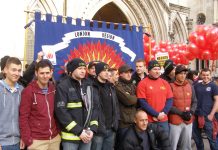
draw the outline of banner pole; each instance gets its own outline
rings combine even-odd
[[[151,40],[151,36],[149,38],[149,62],[151,59],[152,53]],[[148,31],[150,35],[151,35],[151,26],[149,22],[148,27]]]
[[[67,16],[67,0],[64,0],[63,3],[63,16]]]
[[[25,35],[24,39],[25,37],[24,42],[24,56],[23,67],[23,71],[25,68],[26,63],[27,65],[27,42],[28,44],[27,40],[28,28],[26,28],[25,31]],[[26,18],[26,25],[28,22],[29,18],[29,14],[27,11]]]

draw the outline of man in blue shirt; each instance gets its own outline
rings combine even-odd
[[[218,150],[218,141],[216,128],[217,128],[218,113],[215,112],[218,110],[218,87],[215,83],[211,81],[211,71],[208,69],[202,69],[201,74],[202,80],[204,80],[200,83],[198,83],[194,86],[196,94],[198,100],[197,104],[197,108],[195,112],[196,118],[193,124],[193,137],[196,144],[198,150],[204,150],[203,139],[202,141],[201,133],[201,129],[203,128],[209,141],[211,150]]]

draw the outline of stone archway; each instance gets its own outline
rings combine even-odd
[[[186,43],[187,41],[187,35],[188,35],[186,27],[183,22],[181,17],[179,13],[176,13],[174,16],[174,18],[172,18],[172,31],[174,35],[174,41],[172,42],[177,43],[181,42]]]
[[[125,24],[129,24],[129,23],[126,17],[117,5],[116,5],[112,2],[110,3],[109,3],[104,6],[99,10],[98,11],[94,16],[92,19],[94,20],[98,20],[108,22],[121,23]]]
[[[165,40],[169,39],[168,38],[168,30],[167,26],[168,22],[168,16],[170,12],[169,8],[166,3],[162,0],[159,1],[153,0],[146,1],[142,0],[132,1],[134,0],[121,0],[123,1],[117,0],[101,0],[103,1],[96,0],[92,0],[92,4],[86,7],[82,14],[81,18],[85,19],[84,18],[92,20],[93,18],[95,19],[101,9],[107,9],[103,7],[108,7],[108,9],[110,5],[114,5],[119,8],[119,12],[118,13],[122,12],[122,13],[126,18],[129,24],[132,25],[138,25],[136,26],[142,25],[144,28],[145,33],[146,32],[150,32],[146,29],[150,23],[151,28],[149,29],[152,35],[156,41]],[[113,20],[107,20],[108,19],[106,18],[98,18],[98,20],[102,21],[106,20],[111,22],[113,22]],[[121,22],[118,21],[120,20],[116,20],[118,23],[122,23],[122,19]]]

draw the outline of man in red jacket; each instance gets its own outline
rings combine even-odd
[[[172,83],[170,83],[173,93],[173,99],[174,97],[173,105],[168,115],[170,127],[170,138],[172,149],[173,150],[191,150],[192,127],[193,117],[193,113],[194,113],[197,106],[197,100],[195,94],[194,89],[187,79],[186,78],[188,70],[184,65],[178,65],[175,70],[175,81]]]
[[[53,84],[49,83],[49,80],[52,76],[53,71],[53,67],[50,61],[46,60],[42,60],[37,63],[35,70],[35,75],[37,79],[28,85],[23,91],[21,95],[20,113],[19,120],[20,127],[21,137],[24,142],[28,147],[28,150],[33,150],[37,148],[39,150],[59,150],[60,141],[61,141],[60,137],[58,133],[58,130],[56,122],[54,118],[54,102],[55,88]]]

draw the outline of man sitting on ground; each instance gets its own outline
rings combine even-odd
[[[145,111],[144,111],[140,109],[136,112],[134,120],[135,124],[136,125],[131,126],[127,131],[124,137],[123,141],[119,150],[164,150],[170,150],[170,143],[168,135],[164,129],[160,126],[156,124],[148,124],[148,117]],[[158,141],[162,141],[159,143],[157,143],[157,138],[158,139],[160,139]]]

